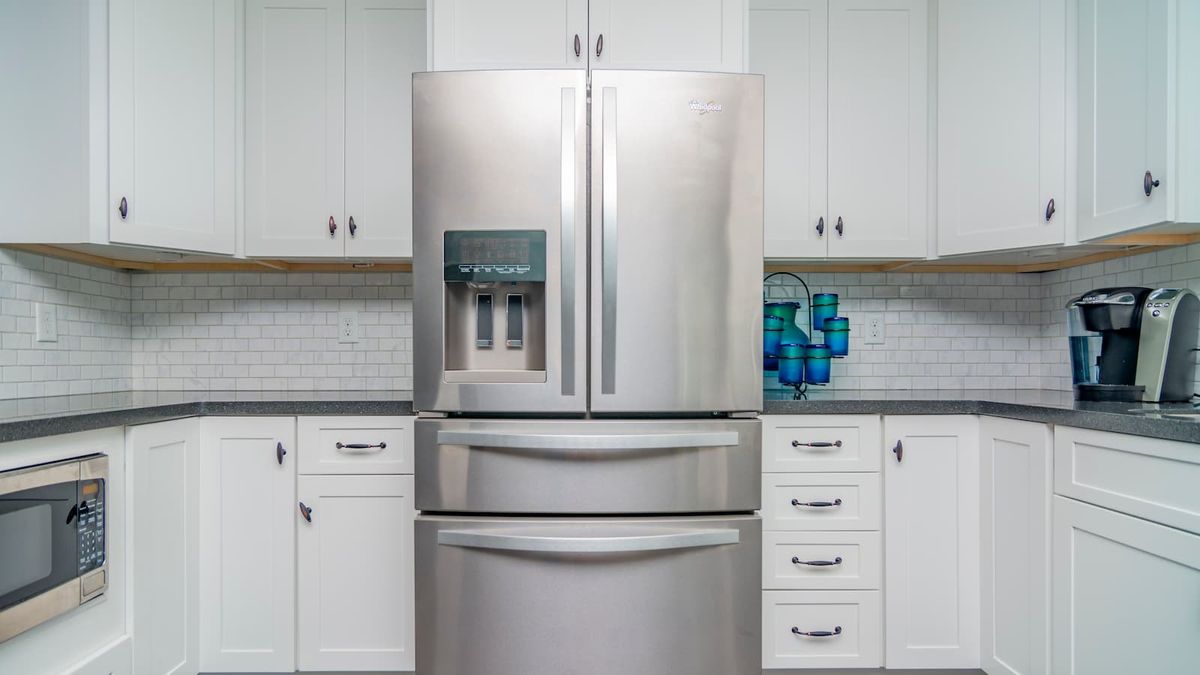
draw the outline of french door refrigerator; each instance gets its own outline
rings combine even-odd
[[[413,80],[414,224],[414,405],[421,415],[416,425],[417,670],[429,674],[643,673],[758,674],[760,666],[760,481],[761,337],[763,86],[759,76],[676,72],[556,70],[422,73]]]

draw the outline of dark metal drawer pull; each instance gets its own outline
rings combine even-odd
[[[283,459],[287,452],[283,447],[281,442],[277,442],[276,452],[278,464],[281,465],[283,464]]]
[[[843,446],[843,443],[840,439],[832,442],[824,441],[817,441],[803,442],[796,440],[792,440],[792,447],[828,448],[833,447],[839,448]]]
[[[579,58],[581,54],[581,43],[579,34],[574,34],[574,53],[576,58]]]
[[[119,203],[118,207],[118,211],[122,220],[126,220],[128,213],[128,203],[126,198],[122,197]]]
[[[802,502],[797,499],[792,499],[791,504],[796,507],[808,507],[825,508],[842,506],[843,501],[839,498],[832,501],[818,501]]]
[[[343,449],[360,450],[377,448],[380,449],[385,449],[387,446],[386,442],[381,442],[376,444],[360,443],[354,443],[344,444],[341,442],[336,442],[335,447],[340,450]]]
[[[816,637],[831,637],[839,635],[842,633],[842,626],[836,626],[832,631],[802,631],[797,627],[792,627],[792,633],[799,636]]]
[[[1152,174],[1148,169],[1144,175],[1144,180],[1143,187],[1145,194],[1147,197],[1151,196],[1153,189],[1160,186],[1160,181],[1153,178]]]
[[[311,515],[313,510],[312,508],[307,506],[301,501],[299,501],[298,504],[299,509],[302,516],[307,522],[311,523],[312,519]]]
[[[840,556],[831,561],[827,560],[817,560],[807,561],[801,560],[797,557],[793,557],[790,561],[794,564],[820,567],[842,565],[843,560]]]
[[[898,440],[896,444],[892,450],[895,455],[896,459],[898,463],[902,462],[903,458],[904,450],[901,440]]]
[[[818,237],[822,237],[825,230],[825,226],[824,222],[823,217],[820,217],[816,226],[816,230]]]

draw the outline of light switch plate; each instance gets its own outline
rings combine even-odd
[[[357,343],[359,340],[359,330],[358,313],[355,311],[342,311],[338,313],[338,343]]]
[[[41,342],[57,342],[58,338],[56,310],[55,306],[47,303],[37,303],[35,309],[36,329],[36,341]]]
[[[864,344],[871,345],[880,345],[885,344],[885,332],[884,315],[881,313],[871,313],[866,315],[865,320],[865,333]]]

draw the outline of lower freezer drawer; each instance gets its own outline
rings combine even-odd
[[[760,671],[760,584],[761,522],[756,516],[653,518],[487,518],[418,516],[415,528],[416,570],[416,670],[423,675],[660,675],[668,672],[695,675],[758,675]]]

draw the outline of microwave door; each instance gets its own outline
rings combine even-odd
[[[414,255],[414,405],[418,411],[489,413],[585,413],[587,396],[586,349],[587,190],[586,75],[582,70],[420,73],[413,79]]]
[[[77,492],[78,464],[60,467],[65,478],[61,481],[51,475],[34,486],[18,486],[15,478],[6,489],[5,476],[0,476],[0,640],[9,633],[5,611],[65,584],[74,582],[79,574],[78,537],[79,512]],[[74,591],[74,603],[79,603],[79,593],[77,587]]]
[[[761,322],[763,150],[763,89],[761,76],[641,71],[592,71],[591,344],[591,411],[602,413],[697,413],[761,410]]]

